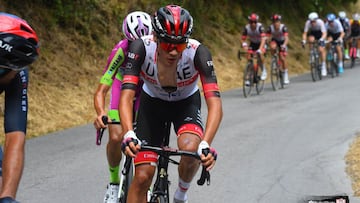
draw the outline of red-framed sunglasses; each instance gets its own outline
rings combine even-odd
[[[160,47],[164,50],[168,52],[169,52],[175,49],[178,51],[176,52],[181,52],[185,50],[187,46],[187,43],[186,42],[184,43],[177,44],[165,42],[163,41],[158,42],[160,43]]]

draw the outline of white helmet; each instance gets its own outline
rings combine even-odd
[[[360,19],[360,15],[358,13],[354,13],[356,14],[353,14],[353,20],[355,21],[359,21]]]
[[[152,27],[151,18],[149,14],[141,11],[134,11],[136,12],[129,13],[125,18],[123,21],[122,30],[124,34],[128,40],[132,41],[146,35],[150,35],[152,32]]]
[[[339,18],[344,19],[346,18],[346,12],[345,11],[341,11],[338,13],[339,17]]]
[[[308,15],[308,19],[311,21],[315,20],[319,18],[318,14],[316,12],[312,12]]]

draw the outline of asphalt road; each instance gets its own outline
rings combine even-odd
[[[299,202],[310,196],[345,194],[349,195],[352,202],[360,202],[360,198],[354,197],[350,180],[345,171],[345,162],[344,157],[360,126],[360,85],[359,81],[360,67],[345,69],[345,73],[338,78],[326,78],[319,82],[311,82],[311,76],[307,74],[291,78],[291,84],[284,89],[274,92],[267,83],[264,94],[244,99],[241,88],[223,93],[224,119],[213,145],[219,152],[219,158],[215,167],[211,173],[211,185],[199,187],[193,182],[189,194],[190,202],[207,202],[211,203],[226,202],[262,202],[266,203],[281,202]],[[105,150],[106,136],[101,146],[96,146],[93,126],[91,124],[28,140],[26,147],[26,165],[18,195],[18,200],[25,203],[62,203],[66,202],[91,203],[102,202],[108,178]],[[177,184],[177,172],[175,166],[171,166],[169,170],[172,183],[170,191],[174,191]],[[203,114],[206,115],[205,108]]]

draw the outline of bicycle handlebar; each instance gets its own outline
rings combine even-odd
[[[157,147],[146,145],[142,145],[140,151],[144,151],[146,150],[155,152],[161,155],[166,157],[175,156],[186,156],[195,158],[199,160],[200,160],[200,156],[196,153],[198,152],[193,152],[185,151],[169,147]],[[201,186],[202,185],[206,182],[207,182],[207,185],[210,185],[210,175],[209,171],[207,171],[205,166],[203,166],[200,178],[198,179],[197,184]],[[206,155],[210,152],[207,148],[207,151],[203,151],[204,154]]]
[[[102,129],[98,129],[96,133],[96,145],[101,145],[101,140],[104,132],[106,128],[100,128]],[[102,120],[105,125],[114,124],[120,124],[120,122],[116,121],[110,121],[109,123],[108,118],[107,116],[102,116]]]

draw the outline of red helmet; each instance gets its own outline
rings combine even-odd
[[[38,56],[39,52],[39,41],[37,36],[34,30],[30,27],[26,21],[22,19],[17,16],[11,14],[0,12],[0,67],[3,67],[15,70],[18,70],[30,64],[35,61]]]
[[[154,14],[152,24],[153,22],[153,28],[158,37],[168,42],[177,43],[186,43],[192,32],[193,24],[193,19],[189,12],[185,9],[179,6],[175,5],[167,5],[169,6],[162,7]]]
[[[256,13],[253,13],[249,15],[248,18],[249,21],[258,21],[259,17]]]
[[[282,17],[281,15],[275,14],[271,16],[271,20],[274,21],[281,21]]]

